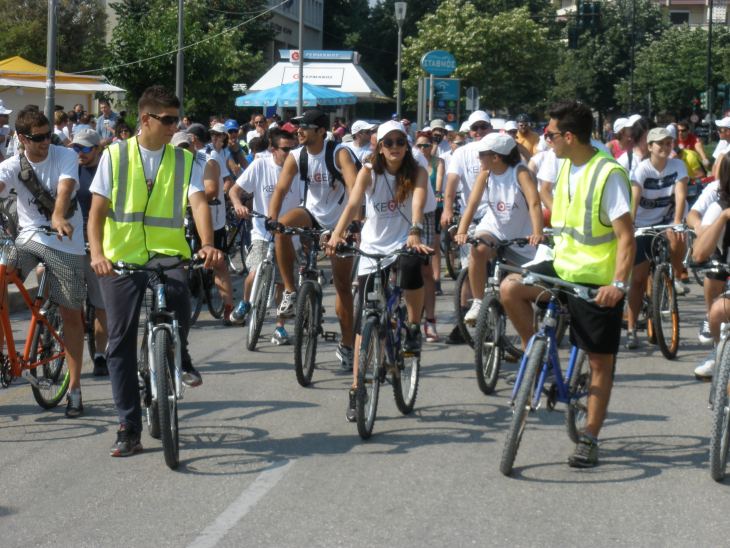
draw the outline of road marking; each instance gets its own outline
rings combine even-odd
[[[202,531],[194,541],[188,545],[188,548],[210,548],[215,546],[257,503],[261,499],[278,483],[295,461],[277,461],[265,470],[242,492],[240,496],[223,511],[212,524]]]

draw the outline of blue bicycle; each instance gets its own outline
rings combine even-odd
[[[557,402],[566,404],[566,425],[570,439],[576,443],[585,425],[587,414],[587,400],[591,374],[585,352],[572,345],[567,370],[563,376],[558,351],[556,331],[563,305],[558,297],[559,292],[573,295],[590,302],[595,295],[594,290],[553,277],[537,274],[524,269],[502,265],[501,270],[523,274],[523,284],[541,287],[550,297],[539,328],[529,341],[520,365],[510,400],[514,411],[503,449],[499,470],[505,475],[510,475],[526,424],[528,412],[539,409],[542,395],[546,395],[548,409],[553,410]],[[552,377],[550,386],[545,388],[548,377]]]
[[[371,254],[350,246],[345,246],[337,253],[351,253],[374,260],[377,268],[369,275],[373,279],[372,290],[365,295],[362,311],[361,339],[357,379],[356,420],[359,435],[364,440],[371,436],[376,416],[380,385],[389,377],[393,387],[396,406],[403,415],[412,413],[416,400],[420,371],[420,353],[403,352],[402,344],[405,338],[407,314],[406,307],[402,300],[402,290],[390,281],[390,276],[385,280],[386,267],[383,263],[397,256],[415,253],[409,250],[400,250],[390,254]],[[366,290],[370,284],[366,283],[361,289]]]

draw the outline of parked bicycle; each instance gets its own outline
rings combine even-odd
[[[188,284],[191,297],[191,311],[190,326],[194,325],[198,318],[202,308],[203,303],[206,303],[210,313],[214,318],[219,319],[223,318],[224,308],[224,302],[215,281],[214,271],[206,269],[188,269]],[[186,238],[190,246],[192,253],[196,253],[200,247],[199,237],[194,222],[192,215],[188,209],[188,213],[185,218],[185,224]]]

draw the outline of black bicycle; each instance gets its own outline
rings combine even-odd
[[[214,271],[206,269],[188,269],[188,284],[191,297],[191,311],[190,326],[194,325],[198,318],[202,308],[203,303],[206,303],[210,313],[214,318],[219,319],[223,318],[224,308],[224,302],[215,281]],[[199,237],[195,225],[194,220],[189,209],[185,219],[185,228],[186,238],[190,246],[192,253],[196,253],[200,247]]]

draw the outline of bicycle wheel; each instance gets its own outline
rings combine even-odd
[[[86,341],[88,353],[91,360],[94,359],[96,352],[95,329],[95,323],[96,317],[95,312],[95,308],[87,299],[84,312]]]
[[[405,415],[410,414],[413,410],[417,396],[420,371],[420,354],[404,354],[400,349],[396,349],[396,367],[391,376],[391,382],[393,387],[395,403],[400,412]],[[407,317],[406,307],[403,303],[399,308],[398,313],[400,317],[401,332],[399,339],[402,342],[405,338],[405,321]]]
[[[460,247],[453,239],[449,230],[443,232],[444,248],[444,259],[447,271],[449,275],[453,280],[457,280],[462,268],[460,251]]]
[[[454,309],[456,317],[456,324],[466,343],[473,348],[474,342],[475,326],[469,326],[465,324],[464,317],[471,305],[472,301],[471,292],[469,284],[468,271],[468,267],[463,267],[456,278],[454,293]],[[466,306],[461,306],[461,295],[464,287],[468,297]]]
[[[177,402],[173,373],[174,363],[174,352],[169,332],[164,329],[159,329],[153,336],[155,371],[154,379],[156,384],[159,424],[160,433],[165,461],[169,469],[177,469],[179,462],[179,448]]]
[[[203,290],[203,283],[202,278],[203,274],[201,269],[188,269],[188,284],[191,302],[191,315],[189,324],[190,326],[194,325],[198,318],[205,298]]]
[[[272,288],[274,272],[274,266],[270,263],[262,263],[256,272],[251,297],[252,308],[250,312],[247,339],[247,349],[254,352],[267,313],[269,297]]]
[[[657,266],[654,274],[652,292],[652,324],[660,350],[666,359],[675,359],[679,344],[679,317],[676,293],[674,287],[674,282],[667,265],[663,264]]]
[[[313,281],[307,280],[300,287],[297,295],[296,306],[296,316],[294,328],[295,339],[294,344],[295,371],[297,380],[301,386],[305,387],[310,384],[315,364],[321,312],[321,296],[317,287]]]
[[[492,394],[497,382],[503,354],[502,343],[504,322],[502,317],[504,313],[500,304],[496,297],[493,296],[483,301],[476,327],[474,341],[474,359],[477,382],[480,390],[487,395]]]
[[[513,469],[513,465],[526,424],[528,412],[530,411],[531,402],[536,376],[542,365],[547,346],[545,339],[537,338],[532,343],[523,377],[520,384],[514,404],[512,419],[508,431],[500,462],[500,470],[503,475],[510,475]]]
[[[35,379],[34,383],[38,386],[31,385],[33,395],[37,403],[44,409],[50,409],[56,407],[61,401],[68,390],[70,375],[64,355],[30,370],[31,374]],[[31,350],[29,358],[31,363],[47,359],[63,350],[62,345],[51,333],[45,324],[38,322],[31,340]],[[63,341],[63,326],[61,318],[56,306],[52,305],[48,308],[46,316],[50,325],[59,337]]]
[[[223,317],[224,303],[218,288],[215,282],[215,277],[213,271],[206,271],[203,275],[205,295],[208,309],[211,315],[216,319],[220,319]]]
[[[361,344],[360,349],[356,393],[356,422],[359,435],[363,439],[367,439],[371,436],[376,416],[381,378],[381,371],[383,367],[382,343],[380,339],[378,327],[378,320],[377,316],[371,316],[367,320],[362,330]]]
[[[571,376],[567,381],[568,383],[570,400],[566,408],[566,425],[569,437],[573,443],[578,443],[580,435],[584,431],[587,418],[587,404],[588,392],[591,380],[591,372],[590,365],[587,360],[587,356],[583,350],[579,350]]]
[[[710,475],[717,482],[724,480],[727,463],[728,449],[730,443],[730,404],[728,394],[730,378],[730,344],[725,344],[716,364],[713,380],[712,421],[710,440]]]
[[[138,367],[138,379],[141,405],[145,411],[145,418],[149,435],[155,439],[161,439],[159,420],[158,401],[152,399],[151,383],[149,365],[150,359],[148,346],[147,342],[148,338],[147,328],[145,327],[137,363]]]

